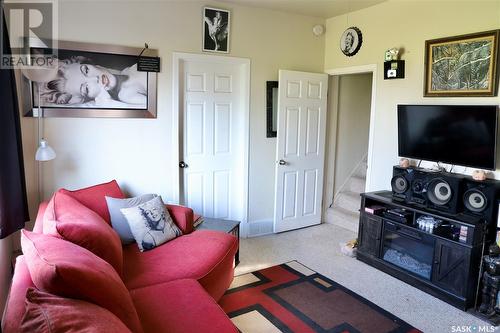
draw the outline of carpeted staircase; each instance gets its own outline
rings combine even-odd
[[[360,200],[360,193],[365,192],[366,174],[367,164],[366,158],[360,162],[352,174],[335,196],[333,204],[327,211],[326,218],[326,222],[352,231],[356,233],[358,232]]]

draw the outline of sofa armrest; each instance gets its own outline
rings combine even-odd
[[[16,258],[15,268],[9,293],[6,301],[0,330],[5,333],[17,333],[21,331],[20,328],[26,305],[25,306],[26,293],[27,289],[35,286],[32,281],[24,256],[22,255]]]
[[[181,230],[183,234],[190,234],[193,230],[193,224],[194,214],[192,209],[184,206],[167,204],[166,206],[171,216],[176,224]]]
[[[43,227],[43,219],[46,208],[47,210],[48,202],[46,201],[40,203],[37,215],[33,229],[33,232],[42,233]]]

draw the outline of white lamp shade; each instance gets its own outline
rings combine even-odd
[[[35,160],[40,161],[48,161],[53,159],[57,156],[53,148],[49,146],[47,141],[44,139],[40,139],[40,144],[36,152],[35,156]]]

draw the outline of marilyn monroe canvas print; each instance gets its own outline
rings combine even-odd
[[[137,57],[126,55],[109,54],[93,52],[76,51],[60,49],[57,56],[58,64],[58,72],[57,77],[50,81],[41,85],[41,106],[45,108],[50,107],[55,108],[59,107],[118,109],[147,109],[148,72],[137,72]],[[38,90],[37,83],[33,83],[34,106],[38,108]]]
[[[157,72],[138,71],[139,54],[145,50],[141,48],[114,45],[59,41],[59,48],[54,50],[33,45],[29,50],[34,57],[38,54],[44,54],[46,58],[53,58],[57,65],[57,75],[49,81],[40,84],[40,103],[43,113],[43,117],[88,117],[99,118],[103,117],[122,118],[157,118]],[[32,98],[24,100],[25,116],[35,116],[38,106],[38,84],[25,79],[21,83],[21,91]],[[158,51],[154,49],[147,49],[148,56],[157,57]]]

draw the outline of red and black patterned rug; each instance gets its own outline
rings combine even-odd
[[[349,333],[354,332],[385,333],[414,333],[421,332],[404,321],[337,283],[315,272],[296,261],[264,269],[235,277],[233,283],[219,303],[242,333],[289,333],[293,332],[300,333],[318,332],[327,333]]]

